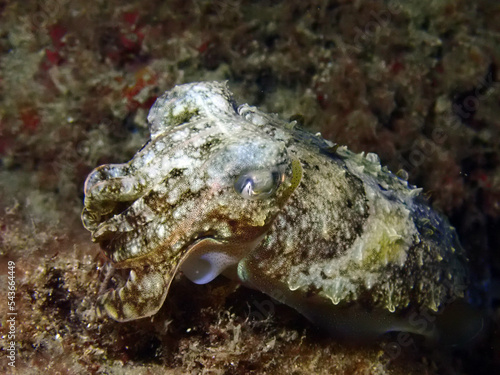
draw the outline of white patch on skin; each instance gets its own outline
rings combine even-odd
[[[174,205],[179,199],[181,191],[177,188],[173,188],[175,189],[170,190],[168,196],[167,201],[170,205]]]
[[[166,229],[164,225],[159,225],[159,226],[157,230],[158,237],[163,238],[164,238],[166,231]]]
[[[190,130],[187,128],[184,129],[179,131],[173,134],[171,140],[174,142],[178,142],[186,140],[190,138]]]

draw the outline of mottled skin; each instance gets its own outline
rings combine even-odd
[[[153,315],[163,304],[173,277],[179,269],[201,276],[205,257],[217,273],[232,271],[242,282],[294,307],[310,319],[339,334],[369,335],[394,330],[419,331],[407,321],[410,310],[436,312],[454,300],[462,298],[467,280],[466,260],[452,227],[420,198],[420,191],[382,167],[375,154],[356,154],[299,129],[294,123],[288,123],[248,105],[236,106],[224,83],[210,82],[177,86],[159,98],[148,115],[152,139],[127,164],[98,166],[88,177],[85,186],[85,206],[81,219],[117,268],[132,269],[127,283],[120,289],[107,292],[98,299],[98,310],[121,322]],[[254,176],[270,176],[274,178],[259,183]],[[208,282],[213,276],[198,282]]]

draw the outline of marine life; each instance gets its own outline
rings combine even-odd
[[[174,275],[179,271],[195,283],[208,283],[220,274],[235,278],[294,308],[314,322],[339,335],[376,335],[391,331],[423,332],[409,315],[413,311],[442,312],[451,302],[463,300],[468,278],[467,259],[449,222],[429,206],[421,195],[421,190],[382,167],[376,154],[356,154],[299,128],[295,122],[286,122],[246,104],[237,107],[224,82],[200,82],[177,86],[157,99],[148,116],[151,140],[128,163],[102,165],[90,173],[85,184],[83,223],[116,267],[131,270],[124,286],[104,293],[98,300],[98,312],[121,322],[154,315],[164,302]]]

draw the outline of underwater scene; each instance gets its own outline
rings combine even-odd
[[[0,374],[213,374],[452,375],[500,373],[500,23],[500,3],[493,0],[194,1],[139,1],[0,0]]]

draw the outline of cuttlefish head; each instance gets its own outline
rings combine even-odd
[[[107,292],[98,299],[98,313],[105,312],[116,320],[125,321],[153,315],[163,304],[173,277],[180,268],[191,281],[202,284],[235,267],[242,258],[257,246],[282,208],[300,182],[302,170],[299,162],[287,153],[285,140],[275,136],[277,132],[255,117],[243,116],[241,108],[237,109],[225,84],[213,82],[178,86],[158,99],[148,115],[152,139],[128,163],[99,166],[89,175],[85,184],[85,199],[82,220],[86,228],[92,232],[93,241],[99,242],[106,255],[115,263],[115,267],[130,269],[129,278],[123,287]]]

